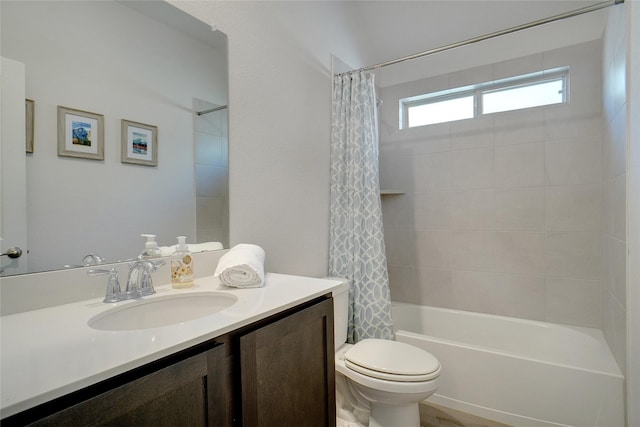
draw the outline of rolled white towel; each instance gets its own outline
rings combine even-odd
[[[264,267],[265,251],[259,246],[252,244],[238,244],[232,248],[219,259],[214,275],[220,279],[221,283],[227,286],[241,288],[249,288],[260,287],[264,285]]]

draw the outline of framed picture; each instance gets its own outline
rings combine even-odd
[[[100,160],[104,160],[104,115],[58,106],[58,156],[64,156],[75,157]]]
[[[34,153],[34,114],[35,104],[33,100],[27,99],[25,100],[26,116],[26,153]]]
[[[122,119],[122,138],[121,161],[124,163],[129,163],[152,166],[157,166],[157,156],[158,152],[157,137],[157,126],[134,122]]]

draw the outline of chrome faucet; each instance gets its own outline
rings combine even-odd
[[[142,296],[150,295],[156,293],[153,285],[151,273],[157,271],[157,267],[164,264],[164,261],[157,262],[153,262],[146,260],[139,260],[130,264],[129,274],[126,287],[124,294],[126,299],[135,298]]]
[[[109,274],[108,284],[105,297],[103,302],[110,303],[131,299],[135,299],[144,296],[156,293],[153,285],[151,273],[157,271],[157,267],[164,264],[164,261],[157,262],[153,262],[146,260],[139,260],[130,264],[129,273],[125,290],[123,293],[117,276],[118,272],[115,268],[109,270],[93,269],[89,270],[87,274],[92,276]]]
[[[104,264],[106,263],[106,259],[102,257],[95,253],[93,253],[86,255],[82,260],[83,266],[99,265]]]

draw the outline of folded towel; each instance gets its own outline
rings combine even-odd
[[[204,252],[205,251],[219,250],[223,249],[222,243],[218,242],[204,242],[206,243],[192,244],[188,244],[188,250],[192,253]]]
[[[176,245],[171,245],[173,246],[160,246],[159,248],[161,255],[161,256],[166,257],[170,256],[174,254],[176,249]]]
[[[206,251],[219,250],[223,249],[222,243],[218,242],[204,242],[206,243],[194,244],[187,244],[189,252],[194,253],[202,252]],[[171,256],[176,251],[177,245],[173,245],[171,246],[163,246],[159,247],[162,256]]]
[[[227,286],[241,288],[249,288],[260,287],[264,285],[264,265],[265,253],[263,249],[259,246],[251,244],[239,244],[230,249],[227,253],[222,256],[218,262],[214,275],[220,279],[221,283]]]

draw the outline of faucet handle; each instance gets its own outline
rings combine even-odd
[[[166,261],[140,261],[144,264],[144,268],[141,274],[140,285],[139,291],[142,296],[150,295],[155,293],[151,273],[158,271],[158,266],[164,265]]]
[[[104,275],[109,274],[108,282],[105,297],[103,302],[108,303],[115,302],[119,301],[119,296],[121,293],[121,289],[119,281],[117,275],[117,270],[113,268],[109,270],[103,269],[92,269],[87,272],[88,275],[93,276]]]

